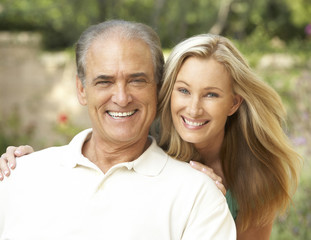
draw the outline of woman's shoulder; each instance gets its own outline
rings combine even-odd
[[[234,219],[236,219],[238,211],[238,205],[236,200],[232,195],[232,193],[230,189],[228,189],[225,196],[229,209]]]

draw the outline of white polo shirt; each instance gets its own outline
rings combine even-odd
[[[168,240],[181,239],[198,240],[202,239],[225,240],[236,239],[235,225],[227,206],[225,198],[217,188],[212,180],[205,175],[191,168],[188,164],[172,159],[157,146],[154,139],[151,145],[139,158],[134,161],[115,165],[105,174],[95,165],[82,155],[81,149],[84,142],[92,130],[85,130],[74,137],[70,144],[65,146],[49,148],[23,157],[17,160],[18,166],[9,178],[0,183],[0,239],[41,240],[49,239],[58,240],[89,240],[94,239],[123,240]]]

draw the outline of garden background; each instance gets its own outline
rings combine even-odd
[[[160,36],[165,54],[169,53],[171,47],[186,37],[205,32],[210,32],[223,35],[231,39],[246,57],[251,65],[261,77],[275,88],[282,97],[288,112],[288,123],[286,131],[293,143],[304,159],[299,187],[293,200],[293,204],[284,216],[278,218],[273,228],[271,240],[311,239],[311,169],[310,165],[311,147],[311,30],[311,0],[221,0],[217,1],[209,0],[90,0],[0,0],[0,153],[4,152],[8,145],[31,144],[35,149],[67,143],[75,133],[90,126],[86,110],[77,103],[75,89],[75,71],[73,45],[82,31],[88,26],[107,19],[116,18],[143,22],[153,27]]]

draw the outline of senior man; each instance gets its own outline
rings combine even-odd
[[[155,140],[148,136],[149,128],[155,117],[157,105],[157,86],[162,76],[163,56],[158,36],[151,28],[143,24],[116,20],[112,20],[90,27],[81,35],[76,48],[77,77],[76,84],[79,102],[87,107],[93,128],[77,134],[67,146],[49,148],[17,159],[19,165],[13,176],[0,183],[0,239],[114,239],[118,240],[127,239],[163,240],[168,239],[226,239],[236,239],[235,226],[224,197],[211,180],[201,173],[192,169],[185,163],[172,159],[157,146]]]

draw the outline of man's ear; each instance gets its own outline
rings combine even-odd
[[[86,92],[85,88],[82,83],[82,82],[78,76],[77,74],[76,77],[76,84],[77,94],[78,100],[81,105],[86,106],[87,104]]]
[[[230,109],[228,116],[230,116],[234,114],[238,109],[242,103],[243,102],[243,98],[240,95],[236,94],[233,97],[233,104]]]

